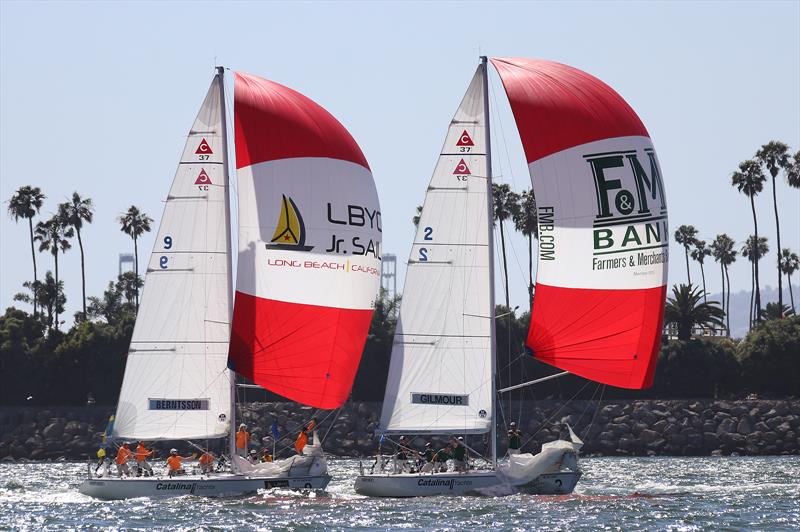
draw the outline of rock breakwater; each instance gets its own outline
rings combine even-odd
[[[585,443],[582,453],[612,456],[641,456],[776,455],[800,454],[800,400],[757,400],[735,401],[691,400],[649,400],[645,401],[576,401],[566,404],[562,401],[514,402],[504,408],[523,431],[524,451],[537,452],[543,443],[557,439],[569,423]],[[0,407],[0,460],[43,460],[64,459],[75,460],[93,458],[113,407],[59,408]],[[290,455],[294,438],[302,425],[315,416],[319,422],[318,434],[325,437],[324,447],[328,453],[339,456],[370,456],[376,453],[378,442],[374,436],[380,415],[380,403],[350,402],[338,412],[318,411],[291,403],[252,403],[241,406],[240,418],[251,430],[251,446],[272,448],[270,429],[275,421],[280,437],[276,445],[280,455]],[[488,436],[475,435],[467,437],[467,443],[479,453],[488,450]],[[157,442],[153,447],[164,450],[172,446],[175,442]],[[418,437],[412,444],[421,449],[424,439]],[[507,447],[503,436],[498,447],[502,453]],[[192,447],[185,443],[178,445],[183,451],[191,451]],[[222,442],[213,444],[221,450]],[[384,453],[391,448],[384,444]]]

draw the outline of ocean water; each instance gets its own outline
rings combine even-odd
[[[787,457],[633,458],[585,458],[580,461],[585,474],[574,494],[565,496],[449,497],[410,499],[370,499],[356,495],[352,487],[358,460],[330,459],[329,466],[334,478],[325,493],[300,494],[276,489],[251,496],[226,499],[211,499],[189,496],[163,500],[137,499],[110,502],[94,500],[77,493],[77,487],[86,469],[85,464],[71,463],[0,464],[0,530],[292,530],[420,530],[551,530],[800,530],[800,456]]]

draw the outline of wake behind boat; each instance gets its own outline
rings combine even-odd
[[[608,385],[637,389],[651,386],[660,341],[667,274],[667,212],[661,175],[652,142],[637,115],[619,95],[601,81],[572,67],[547,61],[497,58],[491,60],[503,82],[527,157],[537,211],[540,247],[531,322],[526,344],[535,358],[566,371],[497,391],[497,354],[494,282],[494,211],[488,89],[488,60],[484,56],[450,125],[426,194],[410,256],[394,341],[380,425],[381,435],[451,435],[451,446],[435,453],[427,449],[420,472],[408,472],[407,454],[419,454],[402,440],[396,444],[400,463],[390,473],[361,471],[354,487],[362,495],[400,497],[471,493],[502,495],[520,491],[547,494],[571,493],[579,479],[578,453],[582,443],[570,429],[570,439],[545,443],[538,454],[513,454],[498,463],[497,455],[498,394],[570,373]],[[490,434],[487,470],[466,471],[465,443],[454,435]],[[442,472],[450,449],[457,472]]]
[[[168,460],[171,476],[125,477],[130,450],[118,455],[121,479],[95,475],[91,468],[79,491],[87,495],[110,499],[145,496],[242,494],[263,488],[324,489],[331,477],[311,419],[294,447],[299,454],[281,460],[252,463],[239,456],[250,444],[248,432],[236,433],[236,373],[259,386],[319,410],[339,408],[348,398],[364,346],[379,283],[381,229],[378,199],[371,171],[358,145],[343,126],[323,108],[301,94],[279,84],[244,73],[234,73],[234,141],[238,178],[238,269],[235,293],[233,288],[228,141],[224,70],[220,66],[189,134],[169,194],[147,269],[112,432],[113,441],[204,441],[229,437],[228,458],[220,471],[184,474],[176,450]],[[342,215],[359,208],[360,219]]]

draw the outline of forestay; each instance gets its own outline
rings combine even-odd
[[[228,256],[225,213],[226,178],[223,168],[223,137],[219,80],[216,76],[189,134],[165,207],[153,250],[147,263],[144,286],[128,356],[113,432],[115,437],[141,440],[203,438],[225,437],[229,426],[230,397],[229,374],[226,368],[229,330]]]
[[[489,431],[492,417],[492,392],[491,325],[493,314],[490,290],[489,240],[484,101],[484,67],[479,67],[449,127],[445,141],[426,194],[408,264],[402,301],[393,346],[381,421],[381,430],[398,433],[480,433]]]
[[[584,72],[562,64],[541,60],[492,58],[506,90],[526,154],[537,205],[539,228],[539,251],[535,297],[527,343],[536,358],[586,378],[620,387],[639,388],[651,386],[660,342],[667,275],[668,241],[667,209],[659,163],[647,131],[633,109],[609,86]]]
[[[347,401],[366,338],[380,281],[381,214],[372,174],[362,152],[347,130],[327,111],[303,95],[277,83],[243,73],[236,73],[234,103],[239,215],[239,255],[230,362],[234,370],[266,388],[292,400],[321,408],[335,408]]]

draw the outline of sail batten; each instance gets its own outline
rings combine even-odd
[[[228,415],[230,402],[229,373],[226,368],[229,331],[228,307],[230,295],[227,288],[229,247],[226,240],[224,206],[227,181],[222,169],[221,106],[219,83],[215,77],[190,131],[167,199],[154,246],[147,263],[144,286],[127,360],[113,431],[114,437],[147,440],[158,440],[223,437],[227,434],[230,421]],[[189,201],[170,201],[178,197]]]
[[[538,265],[531,323],[526,344],[537,359],[588,379],[624,388],[642,388],[651,386],[660,342],[667,277],[669,232],[663,179],[653,144],[643,123],[623,98],[603,82],[573,67],[548,61],[511,58],[492,58],[505,89],[522,139],[536,200],[539,229]]]

